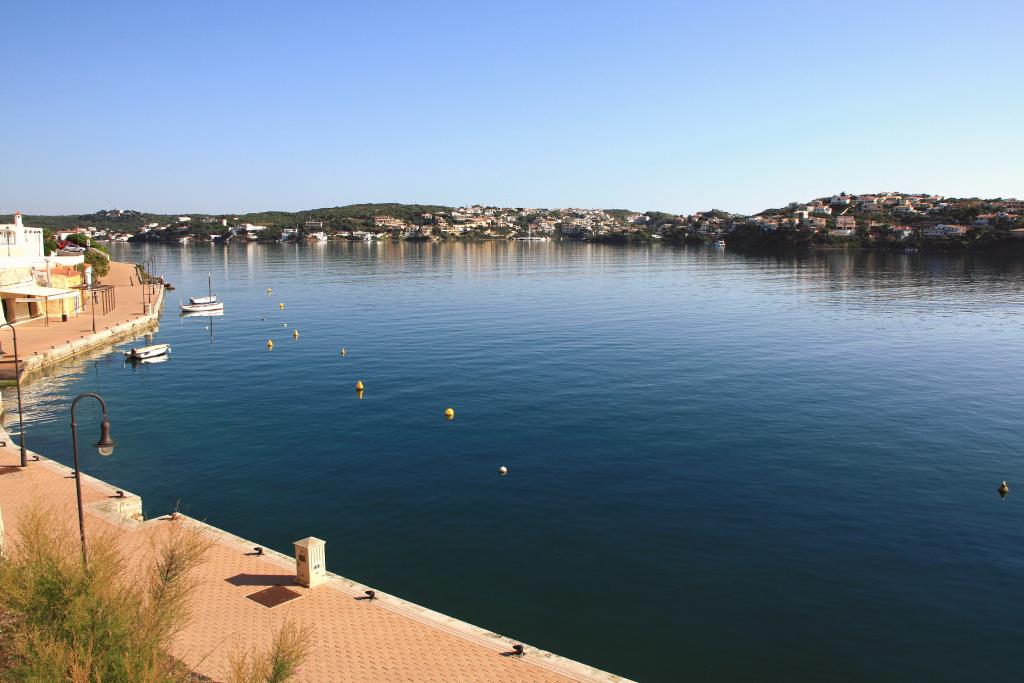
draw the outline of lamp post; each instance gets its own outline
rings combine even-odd
[[[5,322],[0,324],[0,328],[5,327],[10,327],[13,337],[15,377],[18,404],[19,424],[20,438],[19,436],[20,454],[20,467],[27,467],[27,457],[26,448],[24,442],[24,430],[22,400],[20,384],[20,371],[16,330],[12,322]]]
[[[79,465],[77,435],[75,412],[77,405],[83,398],[92,397],[99,401],[102,409],[101,434],[98,442],[94,445],[101,456],[108,456],[112,454],[115,444],[110,435],[110,425],[108,417],[106,404],[103,398],[94,392],[87,392],[76,397],[71,404],[71,428],[78,513],[80,531],[81,549],[83,566],[87,566],[87,556],[84,523],[84,517],[81,487],[81,473]]]
[[[96,297],[94,289],[92,284],[89,285],[90,299],[90,306],[92,317],[92,332],[95,333],[96,329],[95,313]]]

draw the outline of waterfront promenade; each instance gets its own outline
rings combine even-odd
[[[102,306],[97,306],[95,321],[97,334],[93,336],[93,311],[87,308],[76,316],[70,316],[67,322],[51,318],[48,322],[42,318],[16,323],[19,358],[23,375],[29,374],[47,365],[108,341],[112,343],[130,335],[133,327],[141,328],[157,318],[162,290],[159,286],[148,289],[150,295],[144,299],[143,288],[137,280],[134,264],[112,262],[110,272],[101,279],[101,284],[113,286],[114,306],[104,314]],[[0,333],[4,354],[0,359],[0,380],[14,380],[14,348],[10,330],[4,328]],[[144,301],[152,303],[153,316],[144,316]]]
[[[377,591],[377,600],[364,600],[366,587],[333,575],[327,583],[308,590],[294,584],[295,560],[271,551],[259,557],[252,552],[254,544],[184,516],[157,516],[144,522],[132,518],[142,502],[130,493],[117,499],[114,486],[83,475],[82,481],[87,536],[116,529],[126,557],[142,561],[151,554],[152,542],[173,525],[192,525],[213,542],[196,576],[199,582],[192,601],[190,620],[175,642],[172,654],[198,673],[216,681],[226,676],[230,656],[246,646],[269,647],[272,636],[286,620],[311,627],[311,645],[308,657],[295,680],[320,683],[340,681],[595,681],[620,681],[624,679],[528,646],[522,658],[511,654],[514,641]],[[21,470],[16,446],[0,447],[0,509],[9,539],[17,534],[20,511],[37,500],[72,527],[76,525],[74,480],[70,469],[44,457]],[[274,585],[286,585],[301,596],[271,609],[246,597]],[[344,547],[327,547],[327,566],[344,565]],[[296,527],[296,539],[304,534]]]

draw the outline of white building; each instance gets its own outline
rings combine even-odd
[[[14,214],[14,223],[0,225],[0,258],[10,259],[15,258],[42,259],[45,255],[43,251],[43,230],[38,228],[32,228],[24,226],[22,216],[19,211]]]
[[[79,292],[50,286],[52,272],[63,275],[84,263],[84,255],[64,256],[45,256],[43,230],[25,226],[20,212],[14,214],[14,223],[0,225],[0,322],[23,320],[43,316],[49,311],[51,318],[55,309],[59,318],[60,311],[78,312],[80,303]],[[69,308],[61,300],[75,299]]]
[[[259,233],[267,229],[267,226],[263,226],[246,223],[242,225],[236,226],[231,229],[232,234],[237,235],[245,234],[248,239],[253,240],[258,239]]]
[[[962,236],[966,234],[969,229],[965,226],[950,224],[939,224],[932,227],[924,229],[921,234],[925,237],[938,238],[945,238],[957,236]]]

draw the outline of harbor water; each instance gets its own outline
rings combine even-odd
[[[1024,265],[995,258],[841,251],[754,257],[714,248],[629,247],[568,243],[328,243],[324,244],[112,245],[117,260],[155,263],[153,270],[173,283],[154,342],[172,345],[170,361],[126,367],[118,349],[71,362],[25,389],[27,445],[46,456],[70,463],[69,402],[80,391],[98,391],[107,399],[116,451],[106,459],[84,449],[83,471],[142,495],[147,517],[179,510],[281,552],[308,535],[325,538],[329,570],[441,612],[621,675],[647,681],[963,681],[1004,675],[1024,638],[1024,470],[1019,400],[1024,370]],[[227,310],[222,317],[180,318],[177,299],[206,295],[208,273]],[[99,430],[95,408],[84,402],[79,410],[79,437],[90,444]],[[8,424],[16,413],[12,391],[4,391]]]

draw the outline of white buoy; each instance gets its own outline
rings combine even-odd
[[[502,476],[507,475],[509,469],[505,466],[501,466],[500,468],[499,466],[499,472]]]

